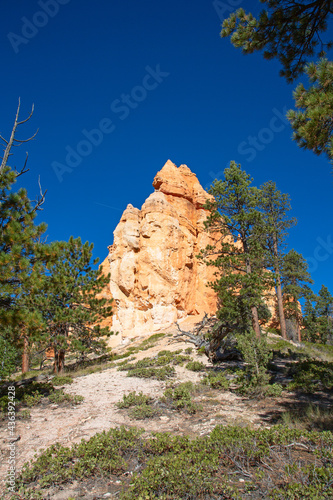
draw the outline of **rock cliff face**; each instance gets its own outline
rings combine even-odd
[[[121,332],[112,343],[118,343],[125,338],[131,338],[160,330],[189,315],[199,315],[205,312],[214,313],[216,309],[216,295],[206,284],[213,278],[213,269],[198,261],[196,254],[208,244],[214,244],[213,240],[204,230],[203,223],[207,216],[207,211],[202,208],[209,195],[201,186],[196,176],[185,164],[178,168],[169,160],[155,177],[153,184],[155,192],[150,195],[140,210],[128,204],[114,233],[114,243],[109,248],[109,255],[103,264],[103,271],[111,273],[110,291],[115,303],[115,312],[112,318],[112,330]]]

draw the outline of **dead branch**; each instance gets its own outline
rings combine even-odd
[[[219,320],[214,316],[208,317],[206,312],[203,318],[192,331],[188,331],[182,330],[176,321],[176,327],[180,333],[174,336],[171,342],[175,340],[176,342],[184,341],[194,344],[197,349],[204,348],[206,356],[213,362],[217,362],[233,360],[240,360],[240,353],[236,347],[235,342],[229,339],[228,334],[236,330],[236,325],[226,324]]]
[[[45,199],[47,191],[46,189],[43,193],[40,181],[40,175],[38,178],[38,181],[40,193],[39,197],[35,200],[35,205],[33,209],[33,213],[34,212],[41,209],[42,204],[45,202]]]
[[[30,120],[33,114],[34,110],[34,105],[32,105],[31,111],[29,115],[26,119],[19,121],[20,103],[20,97],[19,99],[18,105],[17,109],[14,123],[9,140],[9,142],[1,136],[0,137],[6,145],[2,159],[0,167],[0,175],[1,175],[8,162],[8,158],[12,155],[11,150],[14,147],[30,141],[36,137],[38,130],[29,138],[24,140],[15,139],[15,135],[18,127],[23,124]],[[21,176],[26,165],[27,159],[26,160],[25,165],[19,174]]]
[[[192,332],[188,331],[182,330],[176,321],[176,325],[180,333],[172,338],[178,341],[187,341],[195,345],[197,349],[198,349],[204,346],[206,350],[209,346],[209,341],[204,338],[203,330],[208,324],[212,318],[208,318],[207,312],[206,314],[205,312],[204,317],[194,329]],[[186,336],[186,339],[182,338]]]

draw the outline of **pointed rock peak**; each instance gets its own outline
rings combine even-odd
[[[200,315],[204,312],[213,313],[216,309],[216,292],[206,285],[214,279],[215,269],[200,262],[196,257],[200,250],[208,245],[214,246],[216,237],[205,232],[203,222],[208,214],[202,208],[209,195],[201,186],[195,174],[185,164],[178,167],[169,160],[157,174],[154,180],[155,192],[148,197],[140,210],[129,204],[114,232],[114,243],[109,248],[109,256],[103,269],[106,274],[109,262],[110,282],[110,292],[115,302],[115,312],[112,318],[112,329],[121,333],[123,338],[136,336],[158,331],[189,315]]]
[[[175,164],[168,160],[161,170],[156,175],[153,182],[153,186],[156,190],[164,193],[168,195],[184,198],[195,204],[197,208],[203,205],[210,196],[201,186],[196,176],[187,165],[181,165],[178,169]]]
[[[140,211],[139,209],[134,207],[132,204],[128,204],[121,217],[121,221],[125,221],[129,219],[137,219],[140,213]]]

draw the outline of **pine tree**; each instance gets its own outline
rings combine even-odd
[[[297,110],[290,110],[287,115],[294,131],[293,137],[300,147],[311,150],[318,155],[324,152],[333,162],[333,85],[333,63],[325,59],[326,51],[332,47],[332,40],[324,42],[322,35],[327,31],[328,21],[333,13],[333,5],[331,0],[298,1],[294,0],[260,0],[267,5],[267,9],[262,11],[258,18],[240,8],[223,22],[221,36],[230,38],[234,46],[242,49],[243,53],[248,54],[258,50],[264,50],[264,57],[268,59],[277,58],[282,65],[281,75],[290,83],[305,72],[308,76],[312,85],[307,91],[303,84],[299,84],[294,93],[295,103]],[[316,65],[311,59],[314,55],[322,59]]]
[[[208,201],[206,207],[210,212],[205,224],[208,231],[216,234],[219,240],[215,247],[210,246],[200,255],[206,263],[217,268],[216,279],[211,285],[218,294],[221,306],[217,313],[218,318],[230,329],[248,332],[253,328],[258,338],[261,336],[259,320],[267,320],[267,310],[263,298],[271,282],[271,274],[264,269],[264,249],[262,243],[262,235],[257,231],[262,223],[262,213],[258,210],[259,196],[259,190],[251,185],[253,179],[234,162],[231,162],[230,167],[224,170],[225,181],[215,180],[209,192],[214,196],[214,201]]]
[[[317,321],[317,317],[314,305],[313,306],[313,301],[315,298],[315,296],[307,296],[305,302],[304,306],[303,319],[304,333],[307,341],[314,342],[318,341]]]
[[[316,299],[315,311],[317,319],[317,326],[319,337],[321,343],[325,343],[332,337],[333,333],[333,297],[326,287],[323,284]]]
[[[231,41],[234,46],[242,49],[243,53],[249,54],[259,50],[264,50],[264,57],[268,59],[277,58],[282,65],[281,75],[291,82],[303,72],[305,63],[314,55],[317,48],[319,48],[318,56],[323,58],[324,50],[331,48],[332,42],[323,43],[322,34],[327,30],[329,17],[333,14],[332,0],[315,0],[309,2],[305,0],[260,0],[267,5],[267,9],[262,10],[257,19],[250,13],[246,13],[242,7],[232,14],[222,23],[221,37],[231,37]]]
[[[45,324],[42,335],[39,340],[45,347],[53,347],[55,356],[54,369],[56,373],[64,370],[65,352],[73,352],[83,358],[88,354],[105,352],[106,344],[103,337],[110,335],[109,328],[99,326],[102,320],[112,315],[112,303],[99,295],[109,283],[109,276],[103,276],[99,269],[92,268],[98,263],[98,259],[92,260],[93,245],[87,242],[83,244],[80,238],[75,239],[71,237],[68,242],[59,242],[53,247],[54,253],[54,258],[48,262],[43,285],[27,298],[30,302],[30,308],[39,311]]]
[[[34,136],[24,141],[15,138],[17,128],[28,121],[32,117],[33,109],[26,120],[19,120],[20,102],[19,104],[9,141],[0,136],[0,138],[4,143],[4,152],[0,167],[0,326],[6,334],[7,340],[23,351],[22,367],[23,371],[28,371],[28,331],[41,325],[41,316],[35,311],[28,311],[22,308],[21,301],[41,280],[40,271],[43,264],[40,239],[47,228],[45,224],[35,225],[36,214],[43,204],[45,197],[45,192],[34,202],[29,199],[26,190],[21,188],[16,193],[12,190],[17,178],[26,172],[27,157],[22,171],[13,170],[8,164],[13,148],[31,140]]]
[[[2,334],[0,337],[0,382],[8,378],[14,372],[19,361],[19,357],[18,352],[12,344],[8,339],[6,335]]]
[[[326,286],[322,285],[318,295],[313,294],[306,298],[303,317],[303,324],[305,328],[305,333],[308,340],[325,344],[329,340],[330,340],[333,334],[333,298]]]
[[[311,292],[307,284],[313,283],[310,275],[308,271],[308,267],[307,263],[303,257],[292,248],[283,258],[282,273],[282,281],[285,304],[284,308],[286,312],[287,317],[291,317],[295,322],[298,341],[301,342],[301,332],[300,328],[301,320],[301,311],[299,301],[302,298],[306,298]]]
[[[305,67],[305,71],[311,83],[310,89],[306,89],[302,83],[298,85],[293,95],[295,100],[296,106],[299,110],[290,110],[287,116],[294,130],[293,137],[301,148],[311,150],[318,155],[325,153],[333,163],[333,63],[325,59],[321,59],[318,64],[312,63]]]
[[[283,242],[287,235],[286,230],[296,223],[295,219],[287,217],[287,212],[291,210],[289,196],[280,192],[273,181],[268,181],[260,187],[261,194],[260,197],[260,207],[263,213],[263,218],[266,236],[267,260],[267,267],[274,271],[274,275],[277,299],[280,326],[283,339],[287,339],[285,317],[284,313],[281,280],[281,272],[283,253]]]

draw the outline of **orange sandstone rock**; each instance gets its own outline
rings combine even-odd
[[[140,210],[128,204],[114,233],[114,243],[109,248],[109,256],[103,263],[103,271],[111,274],[110,285],[110,292],[115,302],[115,312],[112,318],[112,330],[121,332],[117,337],[111,337],[112,343],[118,343],[126,337],[131,338],[160,330],[189,315],[202,315],[204,311],[212,315],[216,310],[216,295],[207,284],[213,277],[214,269],[199,261],[196,257],[200,250],[208,244],[214,244],[214,238],[204,231],[203,223],[207,216],[207,212],[202,206],[210,196],[201,186],[195,174],[187,166],[182,165],[178,168],[169,160],[155,177],[153,185],[156,191],[150,195]]]

